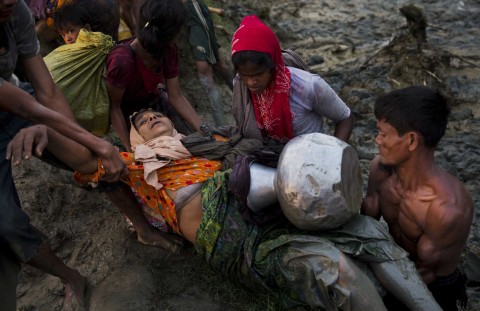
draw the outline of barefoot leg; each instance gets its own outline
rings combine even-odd
[[[78,271],[67,266],[54,254],[48,242],[44,242],[35,255],[28,263],[30,265],[54,276],[59,277],[65,287],[65,296],[64,310],[85,310],[85,296],[86,280]]]
[[[171,234],[167,234],[153,228],[148,222],[142,212],[133,194],[127,185],[122,184],[122,186],[114,190],[106,192],[106,193],[112,204],[125,214],[128,219],[132,222],[134,228],[137,233],[139,242],[144,244],[163,248],[174,253],[178,253],[183,246],[183,240],[178,236]]]

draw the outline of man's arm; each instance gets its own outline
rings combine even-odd
[[[344,141],[348,143],[348,141],[351,135],[355,121],[355,119],[352,112],[351,114],[350,112],[350,116],[346,119],[339,122],[335,124],[334,136],[339,139]]]
[[[361,213],[372,217],[379,220],[381,216],[381,212],[379,200],[379,189],[382,182],[386,180],[388,176],[385,172],[380,166],[379,157],[377,156],[371,161],[368,181],[367,192],[365,197],[363,200],[361,207]]]
[[[25,70],[28,79],[34,88],[36,100],[45,106],[64,115],[75,122],[75,118],[69,104],[64,96],[54,82],[40,54],[33,57],[20,60]]]
[[[38,103],[31,95],[14,85],[8,82],[4,82],[0,87],[0,109],[36,123],[47,125],[67,137],[86,147],[96,154],[102,161],[104,166],[107,171],[106,181],[114,181],[126,175],[128,171],[122,159],[118,153],[118,149],[114,147],[106,141],[93,135],[81,127],[75,122],[65,116]],[[13,159],[14,164],[18,164],[20,159]]]
[[[128,129],[123,113],[121,109],[121,103],[125,90],[114,86],[107,81],[107,90],[109,95],[110,103],[110,118],[114,131],[116,132],[127,151],[131,151],[131,148],[129,136]]]
[[[202,122],[201,119],[190,103],[181,92],[179,81],[177,77],[171,79],[167,79],[166,82],[167,90],[170,102],[173,107],[180,116],[183,119],[194,129],[199,132],[201,132],[200,127]]]

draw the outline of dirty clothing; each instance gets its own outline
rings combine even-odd
[[[323,232],[305,232],[295,227],[284,219],[260,226],[247,223],[243,220],[233,195],[226,190],[229,173],[217,172],[214,177],[205,182],[202,191],[203,218],[198,231],[195,249],[200,256],[204,257],[212,269],[254,290],[265,290],[275,295],[284,302],[286,307],[306,305],[327,310],[337,310],[347,303],[349,291],[337,284],[340,251],[360,262],[381,262],[401,259],[407,256],[406,252],[394,243],[386,228],[372,218],[361,215],[356,216],[346,224],[334,230]]]
[[[212,65],[216,64],[219,57],[218,51],[219,47],[215,34],[213,21],[207,5],[201,0],[188,0],[186,4],[189,13],[187,22],[188,32],[188,40],[192,50],[195,61],[205,61]]]

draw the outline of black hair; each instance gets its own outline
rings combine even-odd
[[[90,12],[83,6],[78,3],[74,2],[68,2],[63,5],[55,9],[53,16],[54,22],[54,28],[57,32],[65,28],[70,25],[79,27],[83,27],[87,24],[90,24],[91,16]]]
[[[236,71],[238,71],[238,67],[244,65],[249,62],[254,64],[261,70],[271,70],[275,69],[276,65],[271,58],[270,54],[251,50],[241,51],[237,52],[232,55],[232,62]]]
[[[419,133],[423,136],[426,146],[433,149],[438,143],[445,133],[450,113],[450,108],[446,98],[438,91],[427,87],[419,86],[412,86],[405,88],[396,90],[378,98],[374,107],[374,113],[377,119],[385,121],[394,127],[401,136],[409,131],[414,131]]]
[[[137,26],[137,36],[142,47],[146,49],[148,53],[157,58],[162,58],[166,47],[171,44],[180,31],[186,20],[187,12],[185,7],[181,0],[145,0],[139,10]]]

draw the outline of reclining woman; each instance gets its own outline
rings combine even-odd
[[[371,273],[390,291],[413,310],[440,310],[403,250],[395,244],[385,228],[373,218],[357,215],[340,228],[326,232],[306,232],[295,227],[282,217],[264,226],[259,226],[244,221],[238,209],[238,202],[227,188],[229,172],[220,172],[221,162],[191,157],[187,149],[183,147],[170,120],[157,112],[148,110],[132,115],[132,144],[135,148],[135,153],[121,153],[130,170],[129,176],[124,181],[147,203],[163,216],[170,227],[194,245],[195,249],[215,271],[222,273],[253,290],[268,290],[290,307],[304,305],[330,310],[386,310],[373,283],[375,279]],[[86,182],[95,182],[105,172],[101,164],[94,155],[50,129],[43,128],[42,132],[30,133],[35,138],[29,141],[44,141],[48,133],[48,149],[63,155],[61,160],[77,169],[76,180]],[[17,159],[22,153],[31,154],[31,147],[21,139],[15,139],[11,153]],[[36,147],[35,152],[39,152],[45,147],[44,143]],[[138,130],[140,140],[134,136]]]

